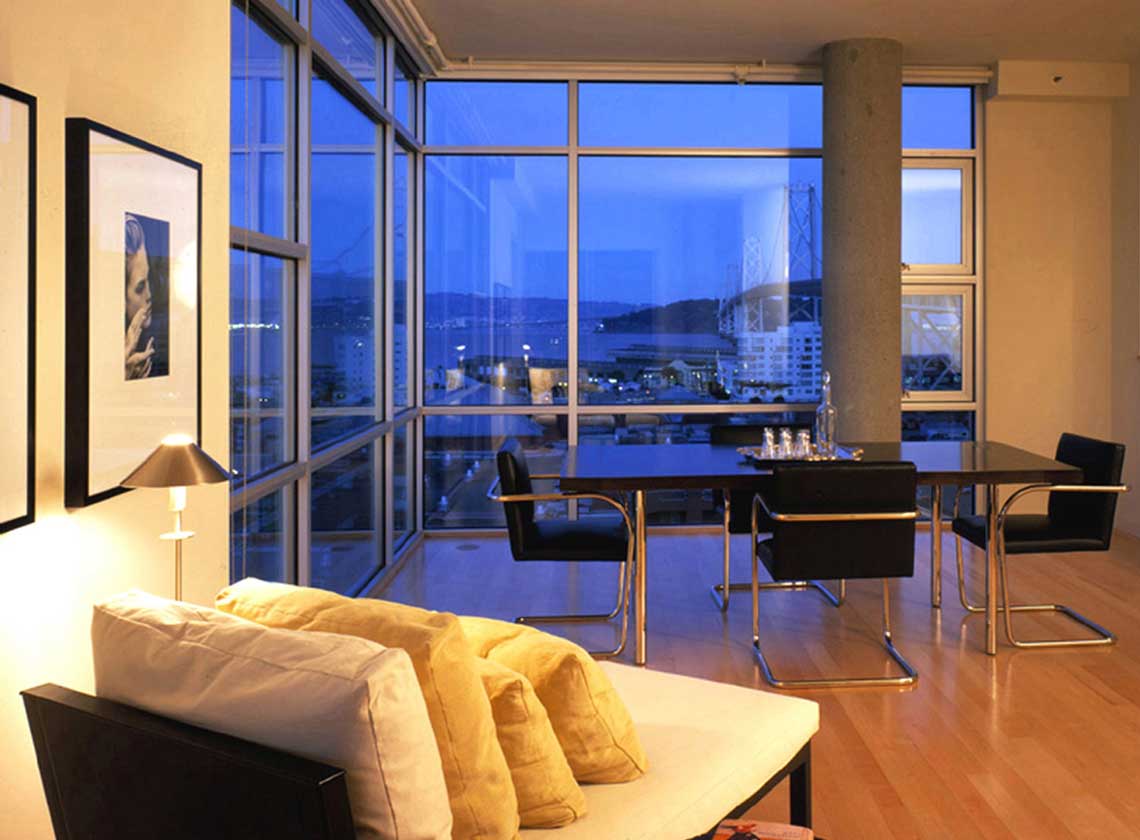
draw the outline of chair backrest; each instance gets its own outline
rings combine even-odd
[[[860,521],[772,521],[771,556],[764,561],[776,580],[902,577],[914,575],[915,518]],[[771,492],[762,496],[773,514],[829,516],[856,513],[914,514],[916,507],[916,466],[906,462],[800,462],[774,465]]]
[[[500,448],[496,457],[501,495],[529,494],[533,492],[532,483],[523,447],[516,438],[510,438]],[[533,502],[511,502],[503,504],[512,553],[517,559],[524,551],[534,526],[535,506]]]
[[[1050,493],[1048,512],[1050,521],[1067,532],[1102,541],[1106,550],[1110,546],[1118,493]],[[1117,485],[1121,483],[1125,450],[1124,445],[1085,437],[1065,432],[1059,439],[1055,459],[1083,470],[1085,485]]]

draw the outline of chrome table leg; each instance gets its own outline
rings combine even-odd
[[[645,666],[647,653],[646,635],[647,615],[646,617],[647,589],[646,571],[647,561],[646,528],[646,491],[638,489],[634,494],[635,516],[636,565],[634,573],[636,621],[635,628],[635,665]]]
[[[930,551],[931,567],[931,608],[941,608],[942,548],[942,485],[934,484],[931,489],[931,547]]]
[[[714,602],[720,611],[724,612],[728,609],[729,593],[734,588],[730,581],[730,557],[731,535],[729,529],[731,514],[730,490],[723,490],[724,503],[723,526],[723,584],[714,584],[710,589],[710,593]]]
[[[986,560],[985,583],[985,650],[988,655],[996,655],[997,651],[996,634],[997,630],[998,580],[997,557],[997,547],[998,487],[994,484],[986,484]]]

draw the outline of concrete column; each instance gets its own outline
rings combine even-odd
[[[839,410],[838,437],[848,441],[896,441],[900,440],[901,354],[901,43],[883,39],[857,39],[826,44],[823,55],[823,363],[832,374],[833,400]]]

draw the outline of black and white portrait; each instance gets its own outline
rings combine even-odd
[[[168,222],[129,212],[125,216],[125,352],[125,379],[130,380],[166,376],[169,372],[169,245],[170,235]]]

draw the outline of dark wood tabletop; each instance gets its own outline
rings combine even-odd
[[[689,444],[570,446],[563,464],[560,485],[566,491],[618,491],[677,489],[750,489],[757,475],[764,474],[766,468],[742,457],[733,445]],[[908,461],[916,464],[919,484],[1021,484],[1045,482],[1081,483],[1083,476],[1079,469],[1001,442],[937,442],[886,442],[845,444],[864,449],[863,461]]]

